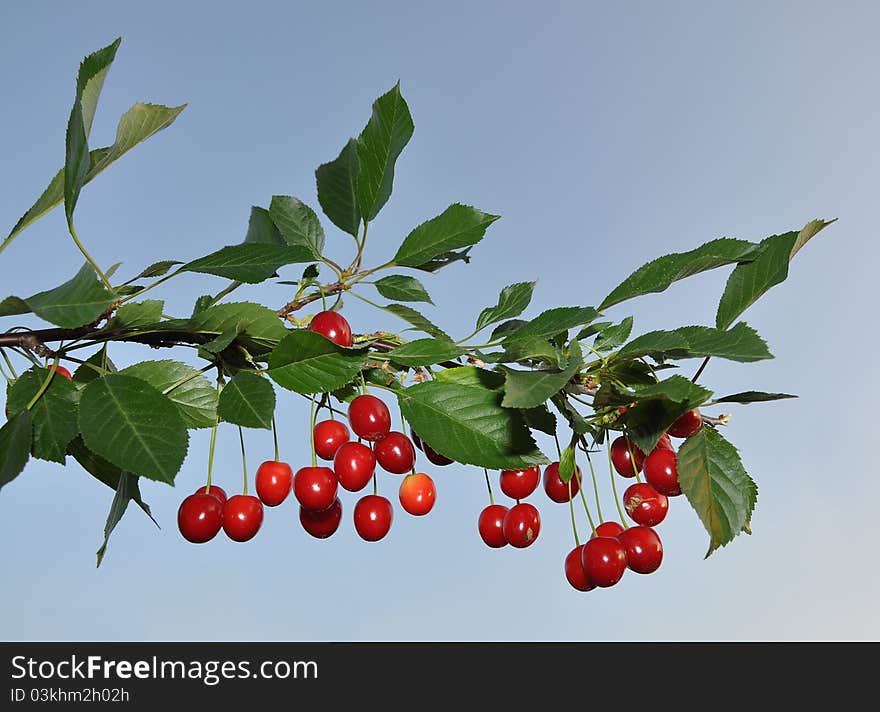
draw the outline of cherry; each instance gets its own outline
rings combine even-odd
[[[216,485],[212,484],[208,490],[207,486],[199,487],[194,494],[207,494],[213,496],[219,500],[222,506],[227,500],[227,495],[224,489]]]
[[[304,467],[298,470],[294,478],[293,490],[296,498],[302,507],[314,511],[324,510],[333,505],[337,495],[338,483],[336,476],[331,468],[323,467]]]
[[[338,497],[329,508],[319,511],[307,510],[301,506],[299,516],[301,524],[307,533],[316,538],[322,539],[327,538],[334,534],[338,528],[342,517],[342,506]]]
[[[543,477],[543,485],[545,492],[550,499],[557,503],[567,503],[571,497],[573,497],[579,492],[580,469],[578,466],[574,475],[570,481],[570,491],[568,483],[563,482],[559,474],[559,462],[553,462],[545,469]]]
[[[333,470],[340,485],[345,489],[351,491],[359,491],[365,487],[375,472],[376,460],[374,453],[368,446],[357,442],[347,442],[341,446],[334,457]]]
[[[178,525],[180,532],[185,539],[192,543],[204,543],[214,538],[222,527],[223,519],[223,505],[217,497],[207,494],[203,490],[185,498],[180,505],[178,512]]]
[[[623,477],[634,477],[637,471],[641,471],[645,457],[644,453],[627,436],[620,436],[612,442],[611,449],[611,455],[612,463],[616,471]],[[632,451],[632,460],[630,454],[630,448]]]
[[[623,497],[624,506],[629,516],[638,524],[646,526],[655,526],[664,520],[668,511],[668,496],[659,493],[648,483],[635,483],[627,488]]]
[[[56,374],[62,376],[68,380],[72,381],[73,378],[69,370],[63,366],[59,365],[55,367]],[[49,370],[53,369],[51,365],[47,367]]]
[[[368,495],[361,498],[357,503],[354,510],[354,522],[356,531],[361,538],[367,541],[377,541],[386,536],[390,529],[393,518],[393,511],[391,503],[387,498],[377,495]]]
[[[388,472],[395,474],[403,474],[411,471],[415,463],[415,449],[411,440],[403,433],[391,431],[375,445],[375,458],[379,465]]]
[[[263,506],[259,498],[249,495],[235,495],[226,501],[223,507],[223,529],[229,538],[238,542],[248,541],[256,535],[260,528],[263,520]]]
[[[655,445],[654,449],[674,450],[671,440],[668,434],[664,432],[658,440],[656,445]]]
[[[638,526],[627,529],[618,539],[625,549],[628,567],[636,573],[649,574],[657,570],[661,564],[663,556],[663,550],[660,538],[652,528],[645,526]]]
[[[667,431],[669,435],[679,438],[687,438],[697,433],[702,425],[702,417],[698,409],[694,409],[685,413],[672,423]]]
[[[478,518],[478,529],[480,536],[486,545],[492,548],[500,548],[506,546],[508,542],[504,534],[503,527],[504,518],[508,511],[508,508],[499,504],[492,504],[483,509]]]
[[[623,575],[627,566],[626,550],[617,538],[600,536],[590,539],[582,548],[582,563],[587,579],[599,587],[610,587],[617,583]]]
[[[677,470],[677,457],[675,452],[666,450],[656,450],[649,454],[645,461],[645,477],[648,482],[658,493],[668,496],[676,496],[681,494]]]
[[[508,543],[517,548],[525,548],[534,542],[540,531],[540,518],[538,510],[531,503],[518,503],[508,510],[503,519],[503,534]]]
[[[287,463],[276,461],[266,461],[261,464],[257,471],[255,484],[258,497],[266,506],[277,506],[285,500],[291,491],[292,471]]]
[[[597,586],[588,578],[583,566],[582,559],[582,551],[585,545],[575,547],[566,557],[564,568],[566,577],[571,586],[577,590],[586,592],[594,589]]]
[[[358,396],[352,400],[349,406],[349,423],[353,431],[360,437],[368,441],[377,441],[389,434],[391,419],[389,410],[383,401],[374,396],[366,394]]]
[[[503,493],[509,497],[519,500],[527,497],[534,492],[540,479],[540,468],[536,466],[517,470],[505,470],[500,473],[500,487]]]
[[[412,441],[417,448],[423,451],[429,461],[433,464],[440,466],[445,466],[453,463],[453,460],[437,452],[426,443],[420,439],[418,435],[410,428],[410,434]]]
[[[404,478],[399,489],[399,500],[404,510],[413,515],[418,516],[424,515],[431,511],[434,505],[436,497],[436,490],[433,480],[425,473],[410,474]]]
[[[616,538],[624,531],[624,527],[619,523],[615,521],[608,521],[600,524],[596,528],[595,533],[591,535],[591,538],[603,537]]]
[[[314,439],[314,448],[318,457],[324,460],[332,460],[340,447],[350,439],[350,434],[346,425],[340,421],[334,420],[326,420],[316,424],[313,435]]]
[[[343,347],[350,347],[353,342],[351,329],[349,324],[345,318],[337,312],[331,311],[323,311],[316,314],[312,319],[308,328],[312,331],[322,335],[331,341]]]

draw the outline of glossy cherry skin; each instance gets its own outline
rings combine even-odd
[[[624,527],[619,523],[615,521],[608,521],[598,525],[595,532],[591,536],[591,538],[602,537],[606,537],[615,538],[624,531]]]
[[[227,495],[224,489],[216,485],[212,484],[206,493],[207,485],[201,487],[196,490],[194,494],[208,494],[218,499],[223,506],[227,500]]]
[[[588,578],[583,566],[582,559],[582,552],[585,545],[574,547],[566,557],[564,567],[566,578],[572,587],[577,590],[586,592],[592,590],[597,586]]]
[[[399,490],[399,498],[402,508],[411,515],[419,516],[426,515],[433,508],[436,498],[436,489],[433,481],[426,473],[417,473],[406,476],[401,483]]]
[[[666,517],[668,510],[668,496],[658,493],[649,483],[635,483],[627,488],[623,496],[624,507],[628,514],[637,524],[652,527],[662,522]]]
[[[334,471],[329,468],[321,466],[317,467],[304,467],[298,470],[294,478],[293,490],[296,498],[303,508],[314,511],[324,510],[333,505],[337,495],[338,481]]]
[[[503,533],[508,543],[516,548],[525,548],[532,544],[538,536],[540,531],[540,518],[538,510],[531,503],[519,503],[510,508],[503,520]]]
[[[58,365],[55,369],[57,375],[62,376],[68,380],[72,381],[73,378],[69,370],[63,366]],[[47,367],[50,371],[52,367],[51,365]]]
[[[354,492],[362,490],[373,476],[376,464],[376,459],[373,451],[366,445],[356,442],[348,442],[341,446],[334,457],[333,470],[339,483],[344,489]]]
[[[342,516],[342,506],[338,497],[329,508],[319,511],[307,510],[300,506],[299,518],[304,530],[309,534],[315,538],[324,539],[329,537],[336,532],[340,524]]]
[[[314,429],[314,448],[318,457],[328,461],[332,460],[341,446],[350,440],[350,434],[347,426],[339,420],[327,420],[317,423]]]
[[[557,503],[566,503],[579,492],[580,483],[580,469],[578,466],[569,484],[563,482],[559,474],[559,462],[553,462],[545,468],[543,476],[543,483],[544,491],[551,500]]]
[[[644,526],[638,526],[627,529],[618,539],[625,549],[628,567],[634,572],[642,574],[649,574],[657,570],[662,563],[663,549],[660,538],[652,528]]]
[[[677,470],[677,457],[675,452],[664,450],[655,450],[645,459],[645,477],[648,482],[658,493],[668,496],[676,496],[681,494]]]
[[[540,480],[541,475],[539,467],[534,466],[528,468],[517,470],[505,470],[500,473],[499,481],[502,492],[509,497],[518,500],[526,498],[534,492]]]
[[[368,441],[379,441],[390,432],[391,419],[389,410],[383,401],[372,395],[366,394],[355,397],[350,404],[348,413],[350,426],[356,435]]]
[[[674,421],[667,431],[669,435],[679,438],[687,438],[697,433],[702,425],[702,417],[698,408],[687,412]]]
[[[668,434],[664,433],[658,440],[658,441],[654,448],[655,450],[657,449],[674,450],[671,440]]]
[[[309,325],[309,330],[321,334],[331,341],[343,347],[350,347],[353,343],[351,327],[345,318],[337,312],[331,311],[323,311],[316,314],[312,319]]]
[[[637,471],[641,471],[645,458],[643,451],[636,446],[631,440],[625,436],[619,436],[612,442],[611,449],[611,457],[612,463],[616,471],[623,477],[634,477]],[[630,456],[630,448],[632,452],[632,460]]]
[[[478,532],[484,543],[491,548],[500,548],[506,546],[508,543],[503,531],[503,524],[504,518],[508,511],[508,508],[499,504],[492,504],[483,509],[478,518]]]
[[[223,507],[223,529],[229,538],[238,542],[248,541],[254,537],[260,529],[263,519],[263,506],[259,498],[249,495],[235,495],[229,498]]]
[[[411,439],[416,448],[423,451],[428,460],[433,464],[440,466],[445,466],[453,463],[453,460],[437,452],[426,443],[420,439],[418,435],[410,428],[410,433]]]
[[[375,445],[375,458],[379,465],[388,472],[394,474],[404,474],[412,471],[415,463],[415,449],[413,443],[404,433],[391,431]]]
[[[292,482],[292,470],[287,463],[276,461],[266,461],[261,464],[256,472],[255,487],[259,498],[266,506],[276,506],[282,503],[290,493]]]
[[[178,525],[180,532],[185,539],[192,543],[204,543],[214,538],[221,529],[223,521],[223,504],[214,496],[205,494],[203,490],[185,498],[178,509]]]
[[[598,587],[609,587],[614,585],[622,578],[627,566],[627,561],[625,548],[617,538],[601,536],[590,539],[582,548],[582,564],[587,578]]]
[[[372,542],[380,540],[389,532],[393,518],[393,509],[390,501],[384,497],[377,495],[368,495],[361,498],[357,503],[354,510],[354,522],[357,533],[363,540]]]

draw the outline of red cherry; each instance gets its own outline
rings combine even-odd
[[[261,464],[257,471],[255,485],[258,497],[266,506],[277,506],[285,500],[291,491],[292,471],[287,463],[276,461],[266,461]]]
[[[375,455],[369,447],[361,443],[355,442],[347,442],[341,446],[334,457],[333,470],[340,485],[345,489],[351,491],[359,491],[365,487],[374,474],[376,463]]]
[[[664,432],[658,440],[654,448],[655,449],[674,450],[674,448],[670,438],[668,434]]]
[[[702,425],[702,417],[698,408],[687,412],[674,421],[667,431],[669,435],[679,438],[687,438],[697,433]]]
[[[391,422],[390,412],[383,401],[373,395],[360,395],[353,399],[349,406],[348,416],[351,429],[360,437],[369,441],[379,441],[389,433]]]
[[[207,494],[213,496],[219,500],[222,506],[227,500],[227,495],[224,489],[216,485],[212,484],[208,490],[207,485],[198,488],[195,492],[195,494]]]
[[[545,492],[550,499],[557,503],[567,503],[571,497],[573,497],[579,492],[580,469],[578,466],[574,475],[570,481],[570,491],[568,483],[563,482],[559,474],[559,462],[553,462],[545,469],[543,477],[543,485]]]
[[[623,497],[624,506],[629,516],[638,524],[646,526],[655,526],[664,520],[668,511],[668,496],[659,493],[648,483],[635,483],[627,488]]]
[[[589,540],[582,548],[582,563],[587,578],[597,586],[602,587],[610,587],[617,583],[623,575],[627,566],[626,550],[619,540],[615,538],[600,536]]]
[[[312,331],[322,335],[331,341],[343,347],[350,347],[353,342],[351,329],[349,324],[345,318],[337,312],[331,311],[323,311],[316,314],[312,319],[308,328]]]
[[[299,518],[304,530],[312,536],[321,539],[328,538],[337,531],[342,517],[342,506],[338,497],[331,506],[325,510],[319,511],[307,510],[300,506]]]
[[[436,490],[433,480],[425,473],[410,474],[402,480],[399,490],[399,500],[404,510],[413,515],[418,516],[424,515],[431,511],[434,505],[436,497]]]
[[[508,511],[508,508],[499,504],[492,504],[483,509],[478,518],[478,529],[480,536],[486,545],[492,548],[500,548],[506,546],[508,543],[503,531],[503,524],[504,518]]]
[[[455,461],[439,453],[432,448],[419,438],[419,436],[410,428],[410,434],[412,441],[416,447],[424,452],[428,460],[433,464],[440,466],[445,466],[453,463]]]
[[[331,506],[337,497],[338,481],[333,471],[326,467],[304,467],[298,470],[294,478],[293,490],[296,498],[305,509],[316,511],[324,510]]]
[[[354,510],[354,522],[356,531],[361,538],[367,541],[377,541],[386,536],[390,529],[393,518],[393,509],[390,501],[384,497],[377,495],[368,495],[361,498],[357,503]]]
[[[637,471],[641,471],[645,457],[644,453],[627,436],[620,436],[612,442],[611,449],[611,455],[612,463],[616,471],[623,477],[634,477]],[[630,448],[632,451],[632,460],[630,456]]]
[[[340,447],[350,439],[350,434],[346,425],[340,421],[336,420],[328,420],[317,423],[314,429],[314,448],[318,457],[324,460],[332,460]]]
[[[56,374],[62,376],[68,380],[72,381],[73,378],[69,370],[63,366],[59,365],[55,367]],[[53,369],[51,365],[47,366],[49,370]]]
[[[540,518],[538,510],[531,503],[520,503],[513,506],[504,517],[503,524],[503,533],[508,543],[517,548],[525,548],[534,542],[540,531]]]
[[[575,547],[566,557],[564,568],[566,577],[571,586],[577,590],[586,592],[594,589],[596,586],[587,576],[582,563],[582,551],[585,545]]]
[[[663,550],[660,538],[652,528],[645,526],[638,526],[627,529],[618,539],[625,549],[628,567],[636,573],[649,574],[657,570],[661,564],[663,556]]]
[[[250,495],[235,495],[229,498],[223,507],[223,529],[229,538],[238,542],[248,541],[256,535],[260,528],[263,520],[263,506],[258,498]]]
[[[509,497],[517,500],[526,498],[533,493],[537,486],[540,479],[540,468],[536,466],[518,470],[505,470],[500,473],[500,487],[503,493]]]
[[[180,532],[185,539],[192,543],[204,543],[214,538],[221,528],[223,521],[223,504],[214,496],[206,494],[202,491],[188,496],[182,502],[178,511],[178,525]]]
[[[375,445],[375,458],[379,465],[388,472],[395,474],[403,474],[411,471],[415,463],[415,449],[411,440],[403,433],[391,431]]]
[[[624,527],[620,523],[613,521],[608,521],[598,525],[596,528],[595,533],[591,535],[591,538],[603,537],[616,538],[624,531]]]
[[[649,454],[645,461],[645,477],[648,482],[658,493],[668,496],[676,496],[681,494],[677,470],[677,457],[675,452],[664,450],[656,450]]]

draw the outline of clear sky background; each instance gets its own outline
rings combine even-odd
[[[507,283],[539,278],[531,315],[550,306],[595,304],[628,273],[651,258],[721,236],[753,239],[799,227],[814,217],[840,218],[797,256],[790,279],[746,313],[778,358],[751,366],[712,361],[701,382],[720,393],[752,388],[800,393],[800,400],[736,408],[728,433],[761,488],[752,531],[704,561],[707,534],[682,497],[660,529],[666,549],[663,567],[651,577],[628,573],[615,588],[581,595],[567,585],[561,568],[572,543],[567,508],[534,494],[544,519],[540,539],[527,550],[488,550],[476,534],[476,518],[486,499],[481,471],[465,467],[431,468],[440,496],[430,517],[416,519],[398,511],[389,538],[376,545],[359,541],[350,519],[355,497],[346,496],[344,525],[333,539],[317,542],[300,530],[294,501],[268,513],[259,537],[244,546],[219,537],[207,546],[188,545],[176,531],[176,506],[204,478],[208,432],[196,432],[176,487],[145,481],[143,491],[163,529],[132,508],[118,528],[100,571],[93,566],[112,492],[77,468],[36,461],[0,495],[0,639],[167,639],[428,640],[876,639],[880,633],[876,515],[876,282],[880,101],[876,3],[683,3],[355,2],[153,3],[8,3],[0,21],[3,110],[0,114],[0,233],[12,226],[61,164],[76,67],[82,56],[122,35],[124,40],[105,87],[92,134],[93,145],[110,144],[119,115],[137,100],[190,105],[175,123],[85,188],[78,207],[78,231],[103,266],[124,259],[121,274],[132,275],[158,258],[190,259],[243,239],[249,208],[283,192],[316,204],[313,171],[368,121],[371,101],[400,79],[417,128],[398,165],[394,195],[371,229],[367,261],[385,261],[409,229],[458,200],[501,215],[467,266],[458,264],[424,280],[438,305],[426,313],[459,338]],[[56,211],[23,234],[0,258],[3,294],[27,295],[65,281],[82,263]],[[608,311],[615,319],[634,312],[637,331],[712,322],[725,274],[710,273]],[[307,409],[301,397],[278,391],[283,454],[296,467],[308,462]],[[188,314],[195,297],[223,286],[218,278],[199,276],[157,290],[172,314]],[[218,443],[218,482],[235,492],[240,478],[236,431],[227,425]],[[345,310],[357,332],[389,327],[391,317],[348,299]],[[286,287],[269,284],[235,293],[276,307],[286,301]],[[252,464],[271,457],[269,433],[250,432],[247,445]],[[118,364],[161,356],[147,349],[122,346],[110,352]],[[352,241],[327,223],[328,243],[342,260]],[[396,479],[385,475],[380,490],[396,500]],[[602,469],[605,507],[611,510],[607,473]]]

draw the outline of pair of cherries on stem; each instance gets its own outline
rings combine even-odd
[[[651,574],[662,564],[663,550],[661,539],[652,528],[641,525],[625,529],[621,524],[609,521],[599,525],[589,541],[572,549],[566,557],[564,567],[566,578],[576,590],[589,591],[597,587],[611,587],[620,581],[627,568],[639,574]]]
[[[254,537],[261,527],[263,519],[263,504],[257,497],[246,495],[238,495],[228,498],[225,491],[217,485],[201,487],[193,494],[184,499],[178,511],[178,522],[179,530],[186,540],[195,543],[206,543],[215,537],[222,528],[230,539],[239,542],[247,541]]]

